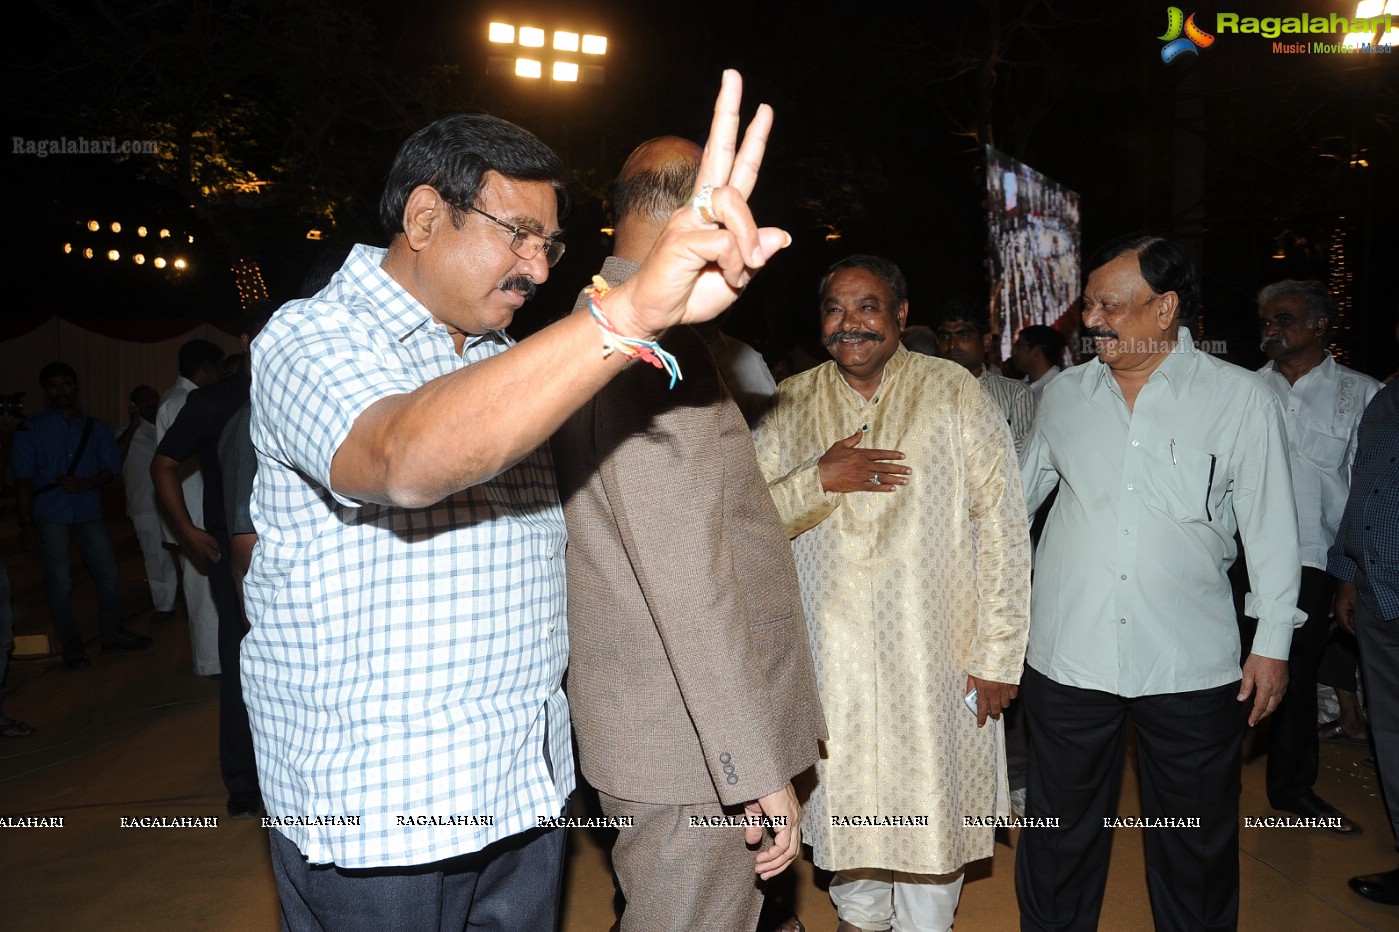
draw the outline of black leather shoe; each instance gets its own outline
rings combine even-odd
[[[229,796],[226,806],[227,815],[234,819],[245,819],[255,817],[262,811],[263,803],[260,795],[257,791],[250,793],[236,793]]]
[[[1349,887],[1358,894],[1372,901],[1387,905],[1399,905],[1399,869],[1387,872],[1353,877],[1349,880]]]
[[[1276,805],[1272,808],[1310,818],[1323,818],[1340,821],[1333,825],[1320,826],[1333,833],[1345,836],[1357,836],[1363,833],[1363,828],[1313,792],[1288,805]]]
[[[103,639],[102,644],[104,650],[136,650],[143,649],[151,645],[152,641],[150,637],[122,630],[116,632],[112,637]]]
[[[64,664],[68,669],[77,670],[91,667],[91,662],[85,652],[82,641],[78,639],[69,640],[63,643],[63,652]]]

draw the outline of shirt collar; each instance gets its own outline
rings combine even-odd
[[[1177,344],[1149,377],[1148,382],[1161,378],[1166,384],[1174,399],[1179,399],[1181,391],[1189,380],[1197,361],[1199,354],[1188,327],[1182,325],[1177,328]],[[1096,377],[1086,380],[1086,388],[1090,395],[1106,385],[1111,376],[1111,368],[1098,357],[1093,364],[1099,367]]]
[[[871,400],[876,399],[884,394],[891,382],[905,366],[912,355],[900,342],[893,355],[888,361],[882,371],[879,385]],[[839,366],[832,358],[829,363],[831,375],[839,384],[859,398],[863,404],[866,400],[846,379]]]
[[[368,309],[384,329],[400,342],[424,327],[435,324],[433,315],[396,280],[382,268],[388,249],[360,244],[356,244],[351,250],[345,263],[322,294],[328,294],[340,289],[369,296]],[[482,334],[468,334],[462,351],[487,341],[509,344],[509,338],[502,332],[488,331]]]
[[[1315,372],[1321,381],[1329,381],[1336,376],[1338,366],[1329,350],[1323,349],[1324,356],[1323,360],[1301,377],[1298,381],[1306,378]],[[1286,378],[1278,368],[1276,360],[1269,360],[1260,370],[1267,376],[1282,379],[1286,384]]]

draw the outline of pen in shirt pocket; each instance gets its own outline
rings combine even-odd
[[[1177,461],[1175,449],[1176,445],[1176,440],[1172,438],[1169,445],[1173,467],[1177,465]]]

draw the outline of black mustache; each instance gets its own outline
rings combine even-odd
[[[1091,338],[1096,338],[1115,339],[1119,338],[1119,334],[1110,328],[1102,327],[1095,327],[1091,328],[1087,328],[1083,331]]]
[[[823,346],[828,348],[843,339],[853,339],[870,342],[881,342],[885,339],[884,335],[872,331],[860,330],[835,332],[823,340]]]
[[[537,286],[534,281],[527,276],[521,275],[510,276],[499,285],[501,290],[515,290],[523,292],[527,300],[533,298],[537,290]]]

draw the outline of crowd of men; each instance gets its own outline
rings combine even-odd
[[[567,174],[557,156],[525,130],[487,115],[451,116],[420,130],[399,149],[380,204],[388,248],[356,246],[323,288],[280,309],[251,344],[249,370],[159,408],[150,474],[185,573],[209,579],[224,684],[221,749],[232,814],[266,809],[283,920],[287,929],[556,928],[575,758],[612,826],[624,932],[802,928],[787,911],[761,918],[764,891],[809,844],[846,931],[951,929],[967,864],[991,856],[998,827],[1020,826],[1015,875],[1023,929],[1097,928],[1130,721],[1138,747],[1151,907],[1158,929],[1227,929],[1237,926],[1240,766],[1245,727],[1275,716],[1267,786],[1272,806],[1353,834],[1361,828],[1317,795],[1316,672],[1332,612],[1360,638],[1381,776],[1399,825],[1399,401],[1326,352],[1327,297],[1316,283],[1277,282],[1258,296],[1266,366],[1256,375],[1197,350],[1191,333],[1201,294],[1194,265],[1172,241],[1141,233],[1108,243],[1084,264],[1083,323],[1097,358],[1062,370],[1063,337],[1026,328],[1014,345],[1026,383],[993,373],[986,311],[957,300],[939,308],[924,354],[904,347],[911,297],[896,262],[859,254],[834,263],[817,284],[817,318],[830,361],[784,381],[744,411],[710,324],[790,239],[748,213],[772,115],[761,106],[739,142],[740,80],[726,72],[707,146],[665,136],[638,147],[617,179],[615,249],[570,316],[517,344],[504,331],[564,252],[557,219]],[[71,535],[97,577],[106,571],[83,497],[118,472],[116,444],[77,413],[72,369],[47,367],[41,377],[53,407],[14,448],[23,524],[46,549],[49,599],[72,666],[65,558]],[[1023,806],[1013,822],[1003,713],[1021,707]],[[1228,575],[1243,545],[1251,636],[1242,641]],[[1399,870],[1353,879],[1362,897],[1399,905]],[[104,646],[143,647],[104,611]],[[198,456],[205,485],[196,502],[181,472]],[[1032,563],[1029,525],[1052,494]],[[192,352],[181,377],[196,386],[206,361]]]

